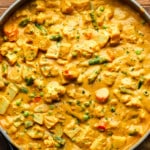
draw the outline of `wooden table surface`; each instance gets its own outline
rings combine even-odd
[[[0,16],[12,3],[16,0],[0,0]],[[136,150],[150,150],[150,136],[149,136],[146,141],[142,143],[142,145]],[[150,0],[137,0],[149,13],[150,15]]]

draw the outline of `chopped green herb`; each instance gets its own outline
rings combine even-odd
[[[25,87],[21,87],[20,90],[20,92],[28,94],[26,93],[28,93],[28,89]]]
[[[34,81],[35,80],[31,77],[29,78],[25,78],[26,85],[29,86],[33,85]]]
[[[43,97],[44,95],[44,93],[42,92],[40,92],[40,97]]]
[[[145,19],[144,21],[143,19],[141,22],[142,25],[145,25],[146,23]]]
[[[113,106],[110,108],[111,112],[115,112],[116,110],[117,109]]]
[[[59,147],[60,147],[64,146],[65,142],[65,139],[61,138],[63,137],[58,136],[54,136],[54,140],[57,142],[56,146]]]
[[[128,134],[131,136],[135,136],[139,133],[135,130],[131,132]]]
[[[89,65],[102,64],[107,62],[107,59],[106,59],[102,57],[96,57],[90,60],[89,61]]]
[[[145,81],[141,80],[138,82],[138,88],[139,90],[142,86],[144,82]]]
[[[61,35],[59,34],[55,35],[53,35],[50,37],[50,41],[51,40],[59,42],[63,39]]]
[[[40,30],[41,30],[41,32],[45,35],[47,35],[47,31],[44,26],[41,25],[37,23],[34,23],[36,27]]]
[[[52,111],[55,107],[56,106],[52,104],[49,106]]]
[[[23,20],[19,23],[20,28],[21,27],[23,27],[27,26],[27,24],[31,21],[27,18]]]
[[[144,91],[144,95],[147,96],[149,96],[149,92],[148,91]]]
[[[93,10],[90,14],[91,19],[94,29],[98,31],[99,27],[98,29],[98,25],[94,11]]]
[[[25,128],[29,128],[29,127],[33,126],[33,121],[25,121],[24,124]]]
[[[85,102],[84,105],[85,107],[89,107],[91,105],[92,101],[87,101],[89,102]]]
[[[79,107],[81,104],[82,103],[78,100],[77,99],[76,103]]]
[[[108,27],[104,25],[102,27],[103,29],[107,29]]]

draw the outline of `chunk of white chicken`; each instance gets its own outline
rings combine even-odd
[[[59,57],[60,47],[55,44],[54,44],[50,46],[47,51],[46,56],[47,58],[51,58],[56,59]]]
[[[64,133],[70,138],[72,139],[74,137],[81,131],[81,127],[78,126],[75,120],[71,120],[70,123],[67,124],[64,129]]]
[[[144,130],[142,126],[138,125],[129,125],[131,126],[127,126],[127,130],[129,135],[131,136],[136,135],[143,135],[144,134]]]
[[[91,145],[90,148],[90,150],[101,150],[103,144],[105,144],[106,139],[107,141],[106,137],[105,137],[102,135],[101,135],[97,137]]]
[[[57,124],[58,120],[59,122],[58,118],[57,118],[54,116],[45,116],[44,119],[44,123],[47,128],[50,129]]]
[[[27,133],[29,136],[30,137],[33,139],[42,139],[44,136],[44,128],[40,127],[42,126],[36,125],[34,126],[30,129],[27,131]]]
[[[71,14],[73,10],[73,8],[70,0],[62,0],[61,3],[61,9],[62,13],[67,14]]]
[[[12,52],[9,51],[6,55],[6,59],[7,58],[9,63],[12,65],[14,65],[16,62],[18,58],[18,55],[16,53]]]
[[[49,82],[46,87],[45,89],[44,87],[44,94],[45,92],[44,96],[44,100],[47,102],[51,102],[55,100],[60,100],[60,96],[64,95],[66,91],[66,88],[58,83],[57,81],[51,81],[53,82]]]
[[[17,66],[12,67],[8,68],[8,73],[7,78],[11,81],[17,83],[21,83],[22,81],[22,67],[18,66],[20,67]]]
[[[0,115],[6,114],[5,113],[7,110],[9,106],[10,102],[5,96],[0,96]]]
[[[48,111],[49,109],[48,105],[46,104],[39,104],[41,105],[37,105],[34,109],[34,112],[39,113],[44,113]]]
[[[107,44],[110,37],[110,35],[107,31],[103,30],[99,30],[98,34],[99,34],[96,38],[95,36],[96,41],[97,41],[100,48],[102,48]]]
[[[102,81],[104,81],[104,83],[110,86],[112,86],[114,84],[117,77],[117,73],[116,72],[104,71],[103,71],[101,75]]]
[[[132,107],[141,108],[142,106],[142,102],[141,102],[139,97],[138,96],[136,97],[131,98],[129,102],[126,103],[126,106]]]
[[[68,58],[68,55],[70,51],[71,45],[70,43],[63,43],[60,45],[59,58],[66,59]]]
[[[23,44],[22,46],[25,59],[28,61],[32,61],[33,60],[37,57],[38,51],[38,47],[36,46],[31,45],[27,44]]]
[[[90,8],[90,0],[71,0],[71,2],[74,8],[78,10],[85,10]]]
[[[87,57],[91,57],[96,50],[97,52],[98,44],[101,44],[99,43],[98,43],[94,40],[85,40],[83,41],[76,44],[75,43],[72,49],[74,51],[78,53],[83,56]]]
[[[41,113],[34,113],[33,119],[34,121],[35,122],[41,125],[43,124],[44,120],[44,115]]]
[[[74,139],[77,144],[78,142],[78,144],[81,148],[85,147],[90,146],[98,135],[97,132],[96,132],[89,126],[84,126],[80,132],[79,135],[75,136]]]
[[[8,100],[12,101],[15,97],[19,91],[19,90],[14,84],[10,83],[7,87],[5,93],[6,98],[8,98]]]

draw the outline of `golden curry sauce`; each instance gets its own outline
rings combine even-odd
[[[29,2],[15,13],[5,24],[1,33],[0,42],[0,126],[5,129],[12,140],[20,149],[27,150],[108,150],[129,150],[150,128],[150,27],[137,13],[120,1],[114,0],[35,0]]]

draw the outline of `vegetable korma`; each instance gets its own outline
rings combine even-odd
[[[124,150],[129,150],[150,128],[150,40],[150,26],[133,10],[118,0],[32,0],[15,12],[3,26],[0,36],[0,125],[8,134],[14,143],[22,150]]]

